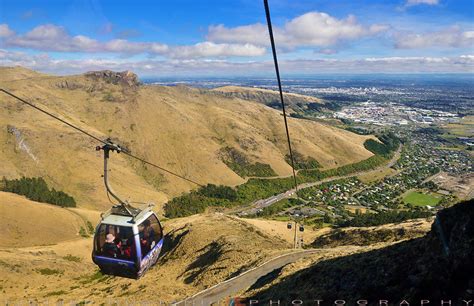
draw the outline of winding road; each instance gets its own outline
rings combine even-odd
[[[313,254],[324,252],[322,249],[314,249],[312,250],[303,250],[289,253],[273,258],[259,266],[251,269],[239,275],[202,291],[184,300],[171,304],[174,306],[199,305],[210,305],[214,303],[218,304],[238,292],[246,289],[253,285],[259,278],[268,274],[269,273],[286,265]]]
[[[401,144],[389,162],[374,169],[366,171],[362,171],[341,176],[336,176],[330,177],[320,180],[316,182],[304,183],[298,185],[298,190],[299,190],[315,186],[336,180],[354,177],[360,175],[364,174],[368,174],[392,167],[397,161],[400,157],[402,146]],[[255,202],[251,208],[247,208],[236,211],[231,212],[236,213],[241,216],[256,214],[260,210],[273,204],[283,199],[292,197],[295,192],[294,188],[285,192],[272,196],[268,198],[259,200]]]
[[[306,250],[294,251],[290,253],[284,254],[274,258],[237,276],[206,289],[184,300],[171,304],[176,306],[197,305],[205,305],[218,304],[228,298],[233,297],[233,295],[252,286],[260,278],[277,269],[281,268],[286,265],[308,256],[325,251],[321,249]],[[400,157],[402,146],[400,145],[391,160],[385,164],[372,170],[354,173],[342,176],[337,176],[331,177],[315,182],[299,184],[297,189],[302,189],[307,188],[335,180],[357,176],[363,174],[369,174],[374,171],[392,167]],[[271,205],[285,198],[290,198],[295,192],[294,188],[287,191],[265,199],[260,200],[254,203],[253,207],[244,211],[248,213]]]

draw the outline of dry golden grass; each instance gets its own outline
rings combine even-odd
[[[61,299],[78,303],[87,300],[99,303],[111,296],[119,299],[132,298],[135,302],[154,301],[159,297],[163,301],[168,302],[186,297],[228,278],[283,252],[287,252],[290,246],[285,241],[269,236],[250,225],[219,214],[208,214],[173,220],[164,223],[168,235],[165,241],[166,252],[162,256],[157,265],[138,281],[123,278],[105,277],[97,273],[97,267],[91,262],[92,238],[78,238],[49,246],[0,248],[0,291],[4,299],[17,301],[25,298],[42,301],[46,299],[53,301]],[[42,234],[51,233],[53,229],[45,230]]]
[[[41,302],[48,300],[52,302],[63,300],[68,303],[72,301],[76,304],[85,301],[101,304],[109,297],[117,298],[119,302],[126,302],[127,299],[136,302],[155,302],[158,298],[164,302],[176,301],[223,281],[248,269],[259,265],[271,258],[290,251],[293,241],[286,231],[285,222],[241,219],[217,213],[200,215],[170,220],[163,222],[166,235],[163,253],[157,265],[138,281],[122,278],[102,276],[91,260],[92,238],[85,238],[76,234],[84,219],[93,222],[98,219],[98,212],[82,209],[73,209],[73,213],[65,209],[45,204],[33,202],[12,194],[0,193],[2,221],[0,225],[0,292],[4,300],[17,301],[26,299]],[[381,243],[370,247],[343,246],[323,250],[308,259],[291,264],[284,268],[283,275],[289,275],[312,264],[316,261],[366,251],[374,247],[381,247],[386,244]],[[9,229],[17,223],[23,224],[21,237],[11,236]],[[305,241],[309,241],[329,231],[314,232],[308,229],[304,233]],[[388,228],[404,226],[408,230],[418,230],[419,224],[408,224],[382,226]],[[40,240],[52,245],[37,245]]]
[[[214,88],[213,91],[227,93],[246,94],[250,95],[269,94],[278,98],[279,92],[277,91],[259,88],[248,87],[236,86],[224,86],[222,87]],[[319,103],[323,103],[319,98],[293,93],[284,93],[284,98],[290,99],[295,98],[301,101]]]
[[[154,86],[141,86],[137,88],[129,88],[86,77],[82,75],[65,77],[47,76],[21,68],[0,68],[0,86],[68,120],[100,138],[113,136],[129,147],[133,153],[202,183],[235,185],[245,182],[218,158],[218,151],[225,146],[235,147],[247,155],[250,160],[269,164],[280,175],[290,175],[291,168],[284,160],[287,148],[281,114],[277,111],[257,103],[202,93],[192,89]],[[73,195],[77,200],[80,207],[102,210],[108,206],[101,177],[102,171],[102,156],[93,150],[98,143],[74,131],[68,127],[6,96],[2,100],[3,106],[0,115],[0,141],[5,144],[0,148],[0,176],[13,177],[24,176],[42,176],[53,187]],[[294,147],[298,152],[315,158],[326,168],[356,162],[367,158],[373,155],[362,146],[367,137],[311,121],[289,118],[289,125]],[[159,204],[197,186],[151,168],[146,168],[122,155],[112,154],[110,179],[117,192],[127,198],[137,201],[152,200]],[[18,139],[7,131],[7,125],[16,127],[30,151],[30,155],[19,147]]]
[[[254,226],[263,232],[270,236],[285,240],[287,243],[292,244],[294,243],[294,226],[292,230],[287,229],[288,222],[282,221],[259,219],[249,219],[241,218],[241,220],[250,224]],[[326,233],[331,229],[325,228],[318,230],[314,230],[309,227],[305,227],[304,232],[298,232],[298,237],[303,239],[305,243],[311,243],[318,236]]]
[[[84,220],[88,220],[92,216],[94,212],[90,212],[88,217],[81,217],[86,210],[81,210],[81,215],[78,215],[76,211],[72,211],[52,205],[48,204],[34,202],[15,194],[0,192],[0,214],[1,218],[0,227],[0,247],[20,247],[49,245],[64,241],[78,238],[81,226],[87,231],[87,226]]]

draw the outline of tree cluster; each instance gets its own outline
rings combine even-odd
[[[170,218],[183,217],[204,212],[208,206],[218,206],[227,207],[235,204],[237,197],[237,193],[235,190],[228,186],[208,184],[208,185],[202,187],[189,193],[182,195],[173,199],[166,203],[164,208],[166,217]]]
[[[433,214],[429,211],[417,210],[412,210],[410,211],[390,211],[375,213],[360,214],[355,214],[353,218],[349,220],[341,221],[338,225],[341,227],[357,227],[376,226],[391,223],[396,223],[412,219],[429,217]]]
[[[75,207],[76,203],[73,197],[64,192],[53,189],[55,188],[49,189],[44,179],[40,177],[34,178],[28,178],[24,177],[17,179],[9,180],[3,177],[0,187],[2,191],[14,193],[25,196],[29,199],[34,201],[47,203],[64,207]]]

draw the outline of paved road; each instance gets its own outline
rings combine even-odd
[[[297,251],[274,258],[257,267],[247,271],[235,277],[195,294],[195,295],[184,300],[173,304],[177,306],[194,305],[201,305],[205,306],[220,302],[230,297],[235,297],[234,294],[250,287],[261,277],[267,275],[267,274],[288,264],[313,254],[322,252],[324,250],[316,249],[314,250],[309,250]]]
[[[369,173],[392,167],[400,157],[402,146],[401,144],[392,158],[388,163],[374,169],[353,173],[347,175],[341,176],[335,176],[326,178],[322,180],[316,182],[304,183],[298,185],[298,190],[299,190],[315,186],[332,181],[342,179],[353,177],[363,174]],[[256,213],[260,210],[273,204],[283,199],[292,197],[295,192],[294,188],[287,191],[268,198],[259,200],[255,202],[251,208],[233,212],[241,216],[257,214]]]

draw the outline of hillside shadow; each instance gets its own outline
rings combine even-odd
[[[285,265],[270,272],[265,275],[260,277],[247,291],[249,291],[261,288],[270,283],[278,277],[283,269],[286,265]]]
[[[474,294],[474,205],[466,202],[445,210],[438,213],[437,218],[442,226],[434,225],[429,233],[422,237],[398,243],[384,248],[323,261],[283,278],[279,283],[256,294],[250,298],[262,301],[280,298],[281,300],[310,299],[334,300],[343,297],[350,297],[355,300],[360,299],[376,301],[380,299],[388,300],[395,305],[399,305],[400,301],[410,299],[414,301],[419,301],[423,299],[440,300],[453,299],[453,305],[458,305],[463,297],[468,300]],[[446,252],[446,246],[451,252]]]
[[[189,229],[187,229],[184,226],[182,227],[174,230],[168,233],[164,236],[164,240],[162,250],[161,263],[165,263],[169,261],[170,260],[178,258],[172,255],[174,254],[174,253],[182,243],[182,239],[189,233]]]
[[[192,283],[195,279],[209,267],[216,262],[217,262],[223,253],[222,249],[222,245],[214,241],[212,243],[197,251],[197,253],[204,251],[204,253],[197,257],[195,261],[188,266],[183,274],[187,274],[187,276],[184,280],[185,283],[188,284]]]
[[[251,268],[256,267],[259,261],[260,260],[256,260],[251,262],[250,263],[240,267],[240,268],[230,274],[226,279],[227,280],[237,276],[243,273]]]

